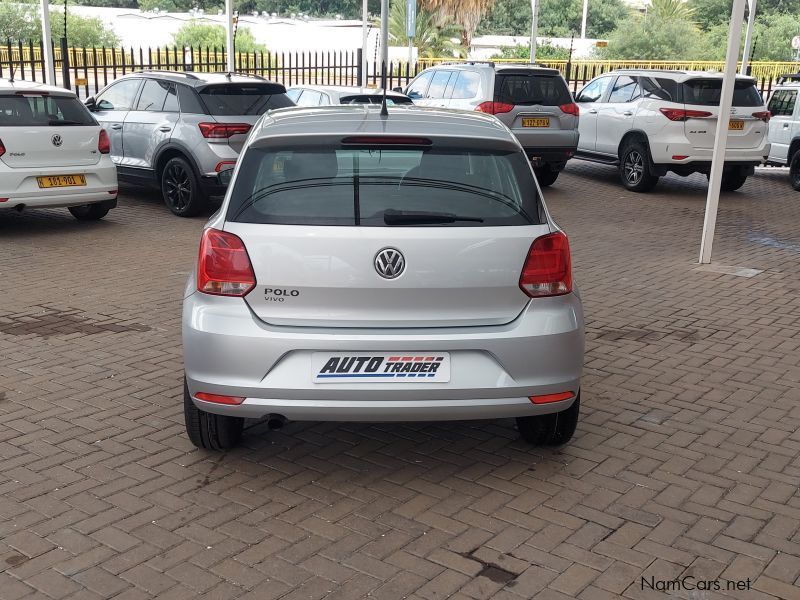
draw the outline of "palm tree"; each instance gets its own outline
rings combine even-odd
[[[432,13],[422,10],[417,13],[415,35],[411,41],[417,47],[419,56],[424,58],[466,56],[466,48],[454,41],[460,38],[461,32],[460,27],[452,23],[439,26],[435,17]],[[406,30],[406,2],[402,0],[393,0],[390,8],[389,23],[389,38],[395,46],[407,46],[409,41]]]
[[[462,27],[461,35],[462,44],[465,48],[469,49],[473,35],[476,31],[482,17],[494,4],[494,0],[421,0],[422,9],[439,14],[442,21],[453,21]]]
[[[658,17],[682,20],[688,21],[692,21],[695,13],[695,8],[691,7],[683,0],[652,0],[651,4],[647,11],[648,14],[652,14]]]

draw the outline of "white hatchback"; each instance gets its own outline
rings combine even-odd
[[[0,79],[0,208],[14,208],[20,211],[29,208],[46,208],[67,207],[76,219],[83,220],[95,220],[103,217],[116,206],[118,190],[116,168],[110,157],[109,137],[75,94],[68,90],[32,82]]]

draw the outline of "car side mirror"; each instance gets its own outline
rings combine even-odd
[[[97,105],[96,100],[94,96],[89,96],[84,102],[84,104],[90,112],[93,112],[97,110]]]
[[[233,172],[233,168],[228,168],[230,169],[225,169],[219,172],[217,176],[218,182],[221,185],[227,187],[230,183],[232,179]]]
[[[393,88],[392,89],[393,92],[403,93],[403,91],[402,87],[398,86],[397,86]]]

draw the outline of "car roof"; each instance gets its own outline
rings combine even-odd
[[[469,138],[488,141],[518,144],[512,133],[498,120],[487,114],[458,110],[416,107],[412,105],[393,106],[388,108],[388,118],[380,115],[380,105],[362,104],[314,107],[296,107],[274,110],[264,115],[251,133],[251,140],[284,136],[360,135],[405,135],[412,136]]]
[[[362,92],[359,87],[335,86],[307,85],[298,84],[289,87],[287,90],[297,89],[306,90],[304,89],[337,94],[341,96],[348,95],[380,95],[383,91],[373,88],[364,88]],[[387,97],[406,97],[404,94],[388,90]]]
[[[278,85],[277,83],[257,75],[252,75],[237,73],[218,73],[192,72],[149,70],[145,70],[137,72],[130,73],[118,79],[132,78],[139,77],[159,79],[182,83],[194,87],[201,87],[213,84],[236,83],[264,83]]]
[[[446,68],[452,70],[471,69],[476,67],[490,69],[498,72],[528,70],[543,74],[552,75],[560,74],[559,70],[554,68],[546,67],[533,63],[497,63],[490,61],[466,61],[462,62],[444,62],[434,65],[428,69]]]
[[[601,75],[614,75],[623,74],[636,76],[649,75],[672,78],[678,82],[683,82],[692,79],[702,78],[705,79],[723,79],[723,73],[718,72],[673,70],[665,69],[645,69],[628,68],[626,69],[617,69]],[[737,74],[736,80],[745,80],[756,81],[753,77]]]
[[[0,93],[5,92],[33,92],[46,93],[50,95],[66,96],[71,97],[76,97],[76,94],[70,90],[63,88],[54,86],[46,85],[42,83],[22,80],[14,80],[13,82],[7,79],[0,78]]]

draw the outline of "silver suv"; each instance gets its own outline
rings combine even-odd
[[[417,105],[472,110],[492,114],[510,128],[522,145],[533,165],[539,185],[550,186],[577,149],[579,112],[566,83],[558,70],[529,65],[467,62],[440,65],[424,70],[402,91]]]
[[[249,131],[263,113],[271,109],[292,106],[284,86],[256,76],[215,73],[192,73],[145,71],[120,78],[86,101],[87,106],[107,132],[110,139],[112,159],[117,166],[120,180],[158,184],[167,208],[179,216],[192,216],[204,209],[210,196],[223,195],[225,187],[220,184],[219,173],[233,167]]]
[[[202,233],[198,263],[185,291],[182,326],[186,381],[184,403],[187,433],[198,447],[221,449],[237,443],[246,418],[266,419],[275,427],[285,420],[400,421],[516,418],[521,435],[534,444],[561,445],[571,438],[578,418],[584,343],[582,306],[573,284],[568,239],[549,216],[522,148],[506,128],[487,115],[410,107],[390,107],[386,118],[375,104],[277,110],[262,118],[249,137],[220,211],[213,216]]]

